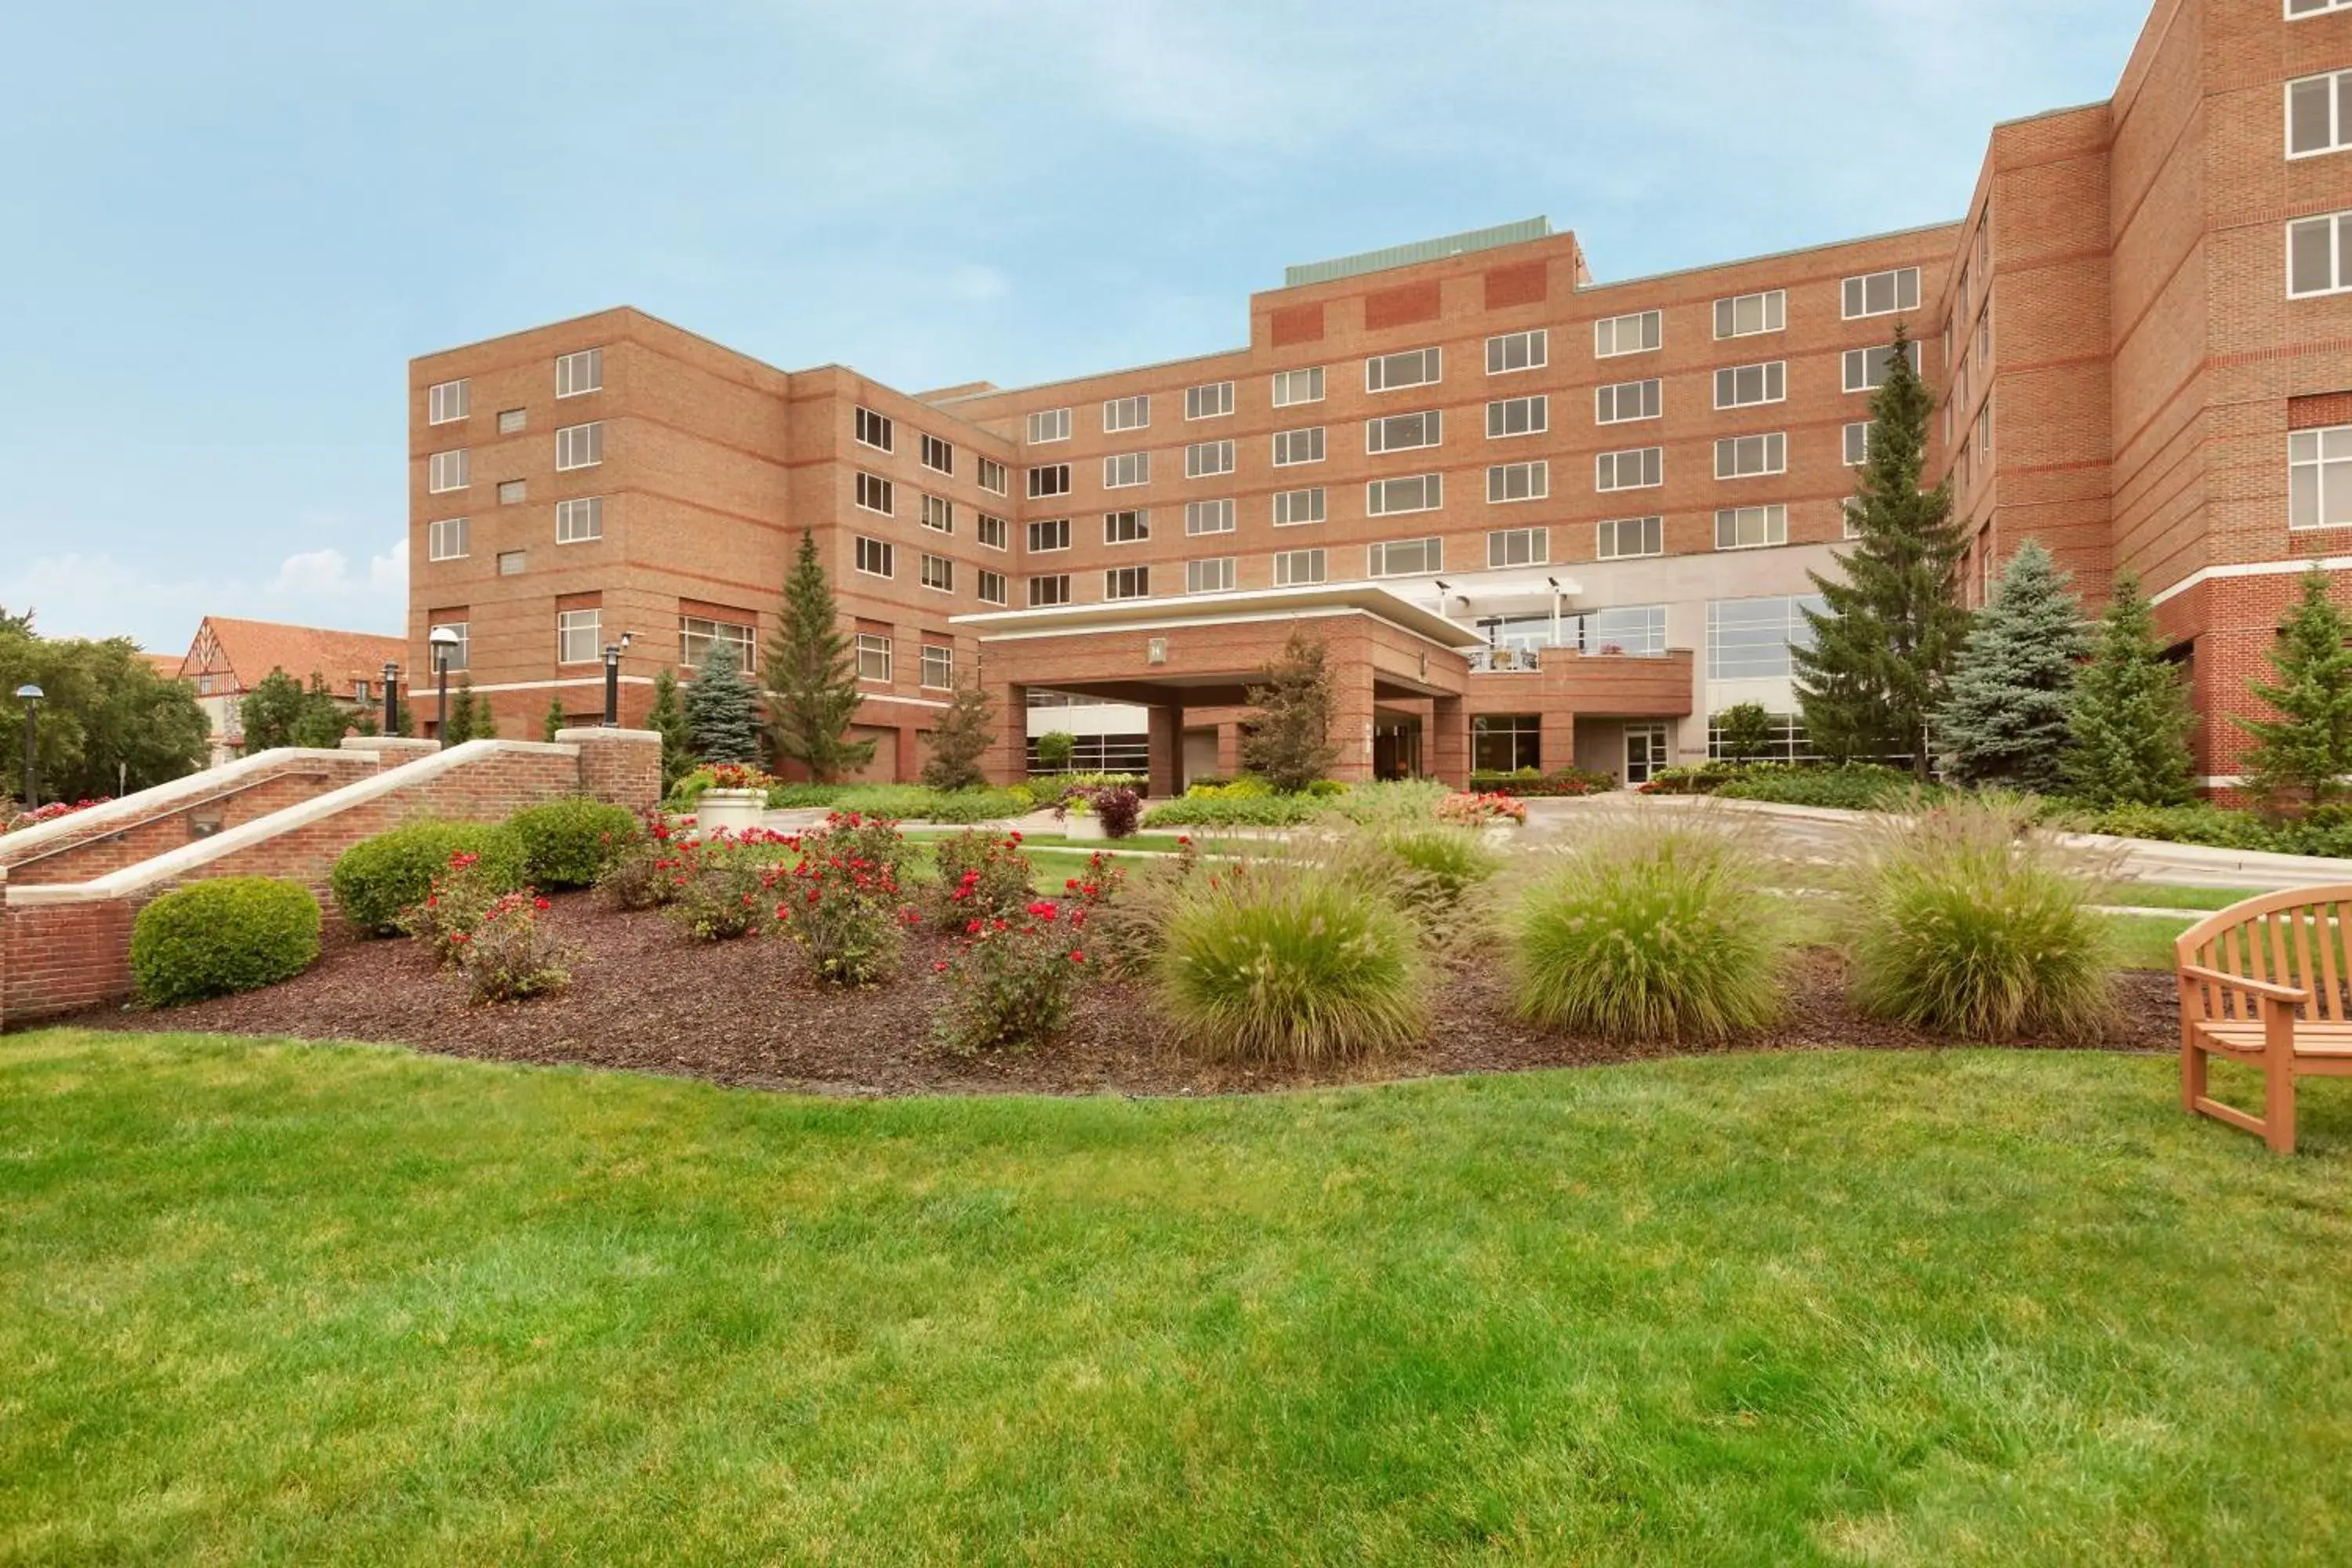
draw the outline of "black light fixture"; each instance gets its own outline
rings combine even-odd
[[[395,661],[386,661],[382,668],[383,715],[383,732],[387,738],[399,734],[398,692],[399,667]]]
[[[19,686],[14,694],[24,705],[24,760],[22,779],[26,810],[29,812],[38,808],[37,765],[37,708],[46,694],[38,684],[28,682]]]
[[[437,689],[436,738],[446,747],[447,727],[447,677],[450,653],[462,642],[459,634],[446,625],[434,627],[427,637],[436,674]]]
[[[633,633],[624,632],[617,643],[607,644],[604,650],[604,691],[602,724],[606,728],[617,728],[619,670],[621,656],[633,640]]]

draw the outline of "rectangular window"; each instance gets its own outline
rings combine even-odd
[[[1543,367],[1548,362],[1548,331],[1543,328],[1491,337],[1486,342],[1486,367],[1488,374],[1499,374]]]
[[[922,466],[942,473],[952,475],[954,468],[954,447],[950,443],[925,433],[919,433],[919,460]]]
[[[1027,492],[1030,500],[1069,494],[1071,487],[1070,466],[1066,463],[1030,468],[1027,471]]]
[[[428,459],[428,493],[443,493],[466,489],[469,483],[469,454],[466,448],[433,453]]]
[[[1071,602],[1071,579],[1067,574],[1030,577],[1027,584],[1028,602],[1033,608],[1066,605]]]
[[[500,410],[498,416],[498,431],[502,435],[522,432],[527,426],[527,411],[520,408]]]
[[[1103,461],[1103,484],[1105,488],[1130,488],[1150,483],[1150,452],[1136,452],[1107,456]]]
[[[1276,432],[1273,437],[1273,461],[1276,466],[1286,466],[1322,461],[1325,454],[1324,427],[1317,426]]]
[[[861,470],[856,474],[855,495],[856,507],[886,515],[894,515],[893,481]]]
[[[1437,383],[1442,377],[1442,354],[1440,349],[1433,347],[1370,358],[1366,361],[1366,391],[1375,393]]]
[[[1066,518],[1032,521],[1027,524],[1027,550],[1031,552],[1047,552],[1070,549],[1072,537],[1070,521]]]
[[[1235,508],[1233,500],[1226,500],[1187,502],[1185,513],[1185,531],[1188,536],[1213,535],[1235,531]]]
[[[1435,447],[1442,443],[1442,414],[1437,410],[1431,410],[1368,420],[1366,426],[1366,447],[1368,454],[1377,454]]]
[[[732,646],[740,667],[748,673],[754,668],[756,651],[754,628],[751,624],[723,621],[709,617],[680,616],[679,622],[680,665],[685,668],[698,668],[713,642],[723,641]]]
[[[1549,564],[1549,528],[1536,527],[1488,531],[1486,538],[1486,557],[1489,569]]]
[[[431,385],[428,390],[428,424],[436,425],[465,419],[469,415],[470,380],[459,379]]]
[[[565,398],[602,390],[602,349],[594,348],[565,354],[555,360],[556,396]]]
[[[2285,16],[2288,20],[2299,19],[2352,6],[2352,0],[2285,0]]]
[[[978,483],[982,489],[999,496],[1006,495],[1008,489],[1008,478],[1005,465],[984,456],[978,456],[976,459],[978,474]]]
[[[1602,425],[1656,418],[1662,414],[1662,381],[1656,377],[1646,380],[1599,386],[1595,390],[1596,423]],[[1497,405],[1489,404],[1489,432],[1494,435],[1494,411]]]
[[[1434,536],[1420,539],[1378,542],[1369,546],[1367,553],[1367,574],[1373,578],[1433,574],[1444,570],[1442,541]]]
[[[1848,394],[1876,389],[1884,384],[1894,356],[1892,346],[1847,350],[1843,356],[1843,390]],[[1914,372],[1920,368],[1920,344],[1915,341],[1906,344],[1906,354]]]
[[[946,498],[923,493],[920,497],[920,522],[925,528],[945,534],[952,534],[952,502]]]
[[[1001,551],[1010,549],[1010,525],[1005,519],[982,513],[976,515],[974,532],[978,542],[986,547]]]
[[[436,623],[428,627],[428,638],[432,633],[446,630],[456,634],[457,641],[448,648],[446,656],[446,668],[453,672],[467,669],[469,664],[470,638],[470,625],[468,621]]]
[[[1104,575],[1104,596],[1107,601],[1148,597],[1150,593],[1150,567],[1141,565],[1108,569]]]
[[[894,576],[894,546],[889,542],[858,535],[855,541],[855,567],[858,573],[886,578]]]
[[[953,562],[947,558],[926,553],[919,556],[919,582],[923,588],[946,593],[953,593]]]
[[[1148,542],[1150,535],[1149,510],[1126,510],[1107,514],[1104,519],[1104,541],[1107,545]]]
[[[1541,767],[1540,738],[1541,720],[1538,714],[1472,716],[1472,763],[1475,773],[1506,773]]]
[[[1150,399],[1148,395],[1139,395],[1128,397],[1106,400],[1102,405],[1102,427],[1105,433],[1114,433],[1148,426],[1150,423]]]
[[[1323,367],[1317,366],[1276,373],[1272,379],[1272,404],[1276,408],[1321,401],[1325,395]]]
[[[500,552],[496,558],[497,572],[500,576],[522,574],[527,567],[527,552],[523,551]]]
[[[1845,467],[1861,467],[1867,461],[1869,434],[1873,421],[1860,421],[1846,423],[1843,428],[1843,455]]]
[[[855,407],[854,421],[855,438],[860,443],[885,451],[895,450],[895,428],[893,420],[862,405]]]
[[[577,426],[560,428],[557,432],[556,468],[558,471],[572,470],[602,464],[604,422],[597,421]]]
[[[556,510],[556,543],[566,544],[595,541],[602,539],[602,497],[592,497],[559,501]]]
[[[1276,493],[1274,498],[1273,521],[1275,527],[1323,522],[1326,519],[1326,492],[1320,487]]]
[[[858,679],[888,683],[892,679],[892,639],[886,635],[858,631],[856,639]]]
[[[1026,416],[1026,441],[1031,444],[1046,444],[1068,439],[1070,436],[1070,409],[1066,407],[1034,412]]]
[[[559,646],[557,661],[563,664],[593,663],[601,658],[601,612],[597,608],[560,612],[558,617]]]
[[[1193,444],[1186,448],[1186,475],[1189,479],[1231,473],[1236,467],[1236,442],[1228,438],[1220,441]]]
[[[1654,487],[1663,484],[1663,447],[1653,447],[1601,453],[1596,456],[1596,489],[1601,491]]]
[[[1716,548],[1720,551],[1781,545],[1787,543],[1787,512],[1785,505],[1776,504],[1718,510],[1715,515]]]
[[[1724,479],[1785,472],[1785,436],[1781,433],[1720,438],[1716,443],[1716,478]]]
[[[1234,382],[1227,381],[1187,388],[1185,418],[1190,421],[1231,416],[1234,408]]]
[[[1370,481],[1367,486],[1366,500],[1367,515],[1377,516],[1436,510],[1443,505],[1442,477],[1436,472],[1394,479]]]
[[[1538,459],[1517,463],[1490,466],[1487,469],[1487,499],[1490,503],[1503,503],[1547,499],[1549,492],[1548,460]]]
[[[1665,615],[1664,605],[1631,605],[1590,611],[1574,617],[1572,634],[1564,626],[1562,643],[1590,653],[1614,653],[1652,656],[1665,652]],[[1549,616],[1531,617],[1548,639],[1549,629]],[[1503,635],[1508,640],[1512,630],[1507,625]]]
[[[2290,432],[2288,439],[2290,494],[2289,527],[2297,530],[2352,527],[2352,426]]]
[[[1594,323],[1596,357],[1612,357],[1659,349],[1662,342],[1662,311],[1654,310],[1598,321]]]
[[[469,553],[470,526],[468,518],[458,517],[434,521],[428,524],[428,560],[442,561],[464,558]]]
[[[1919,301],[1920,268],[1907,266],[1843,279],[1843,316],[1849,320],[1917,309]]]
[[[1321,584],[1327,580],[1327,555],[1322,548],[1276,552],[1273,559],[1274,584],[1276,587]]]
[[[983,569],[977,573],[976,596],[983,603],[1003,606],[1009,603],[1008,580],[1004,574]]]
[[[1780,331],[1785,328],[1785,290],[1776,289],[1717,300],[1714,305],[1714,336],[1719,340]]]
[[[520,479],[499,481],[497,489],[497,499],[499,505],[520,504],[527,499],[526,481]]]
[[[1785,397],[1785,362],[1771,362],[1721,369],[1715,371],[1715,406],[1717,410],[1784,401]]]
[[[1230,591],[1235,586],[1235,559],[1231,556],[1213,559],[1187,561],[1185,593],[1193,594]]]
[[[2290,298],[2311,297],[2352,289],[2352,211],[2297,220],[2286,225],[2288,277],[2287,291]]]
[[[2352,144],[2352,71],[2340,71],[2288,81],[2285,85],[2287,155],[2292,159],[2340,150]]]
[[[1976,424],[1976,443],[1981,455],[1990,459],[1992,448],[1992,429],[1994,396],[1989,393],[1979,410]]]
[[[1661,517],[1650,516],[1602,521],[1596,525],[1596,557],[1602,560],[1655,556],[1663,553],[1663,521]]]
[[[938,689],[951,689],[954,684],[953,670],[953,651],[951,647],[928,643],[921,645],[919,659],[919,682],[922,687]]]
[[[1708,679],[1783,677],[1792,673],[1791,647],[1811,648],[1814,637],[1803,611],[1824,612],[1826,603],[1817,595],[1710,601],[1708,607]]]

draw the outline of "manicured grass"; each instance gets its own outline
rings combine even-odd
[[[1124,852],[1172,853],[1178,848],[1178,835],[1171,833],[1138,833],[1122,840],[1074,839],[1064,834],[1024,832],[1023,842],[1028,847],[1072,847],[1086,853],[1100,847]],[[905,834],[911,842],[924,842],[950,837],[952,830],[916,829]],[[1205,848],[1212,841],[1204,837],[1194,841]]]
[[[2189,918],[2156,915],[2104,915],[2118,942],[2118,961],[2124,968],[2170,972],[2176,968],[2175,942],[2192,922]]]
[[[2108,904],[2193,910],[2218,910],[2259,895],[2267,889],[2206,888],[2137,881],[2126,881],[2116,884],[2103,895],[2103,901]]]
[[[2352,1560],[2352,1085],[2307,1086],[2296,1159],[2178,1110],[2170,1059],[2001,1052],[1748,1057],[1222,1101],[809,1101],[652,1079],[478,1066],[383,1050],[56,1032],[0,1038],[0,1558],[9,1562],[1053,1562],[2307,1563]]]

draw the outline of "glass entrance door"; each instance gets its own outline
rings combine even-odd
[[[1635,723],[1627,725],[1624,731],[1625,755],[1624,782],[1629,786],[1637,786],[1649,781],[1656,771],[1668,765],[1666,726],[1662,723]]]

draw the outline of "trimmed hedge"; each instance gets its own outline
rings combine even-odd
[[[342,853],[331,872],[330,884],[337,907],[352,927],[362,933],[393,934],[401,913],[426,897],[433,878],[446,868],[452,854],[474,853],[495,891],[509,891],[525,884],[528,858],[520,833],[507,824],[425,821],[407,825],[364,839]]]
[[[1532,768],[1506,773],[1473,772],[1470,785],[1472,792],[1503,794],[1524,798],[1552,798],[1577,797],[1614,791],[1619,783],[1613,774],[1571,766],[1543,773]]]
[[[822,806],[831,810],[896,820],[961,825],[1018,817],[1036,808],[1038,798],[1029,788],[1017,786],[941,791],[920,785],[777,784],[768,788],[767,805],[772,809]]]
[[[1152,805],[1142,819],[1145,827],[1194,826],[1204,827],[1284,827],[1302,825],[1315,818],[1321,812],[1321,802],[1306,795],[1188,795]]]
[[[624,807],[581,797],[552,802],[524,809],[508,819],[523,844],[527,880],[541,889],[591,887],[640,831],[636,817]]]
[[[141,910],[134,921],[130,952],[131,973],[142,998],[154,1005],[170,1005],[260,988],[296,976],[318,958],[322,914],[313,895],[299,883],[260,877],[230,877],[200,882],[159,897]]]

